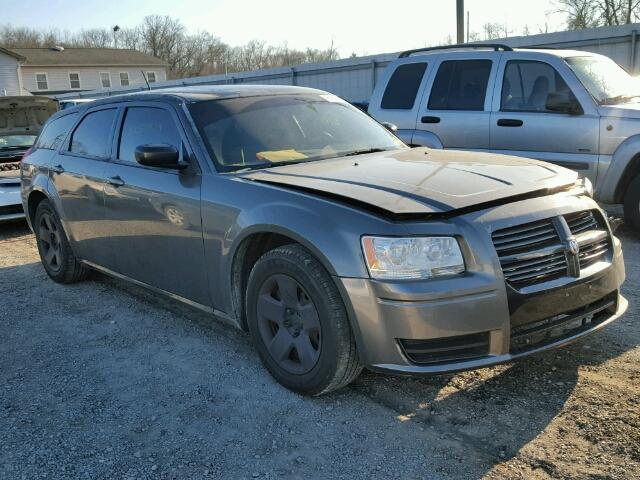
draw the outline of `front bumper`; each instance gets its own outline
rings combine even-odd
[[[15,181],[0,181],[0,222],[24,218],[25,216],[22,204],[20,189],[20,180],[18,179]]]
[[[584,270],[578,278],[559,278],[525,291],[515,291],[505,281],[498,266],[487,267],[488,259],[483,259],[483,265],[461,276],[420,282],[382,282],[370,279],[352,278],[335,278],[345,299],[356,335],[362,361],[371,369],[402,374],[432,374],[478,368],[505,362],[546,350],[563,346],[601,329],[618,318],[627,310],[628,302],[619,294],[625,275],[623,256],[619,240],[613,236],[611,258]],[[417,345],[429,344],[430,352],[438,351],[444,354],[434,360],[416,360]],[[465,348],[464,341],[470,346],[463,354],[447,358],[448,350]],[[474,245],[474,254],[479,259],[483,256],[482,245]]]

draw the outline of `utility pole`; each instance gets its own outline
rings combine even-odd
[[[456,0],[456,5],[457,27],[457,43],[459,44],[464,43],[464,0]]]
[[[470,35],[470,25],[469,12],[467,9],[466,15],[467,13],[466,30],[466,43],[469,43]]]
[[[117,25],[116,25],[112,27],[114,42],[114,47],[117,48],[118,48],[118,39],[117,34],[120,29],[121,28]]]

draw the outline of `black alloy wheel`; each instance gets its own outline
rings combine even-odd
[[[319,358],[321,347],[321,328],[318,316],[318,312],[305,289],[293,278],[283,274],[277,274],[270,277],[264,282],[260,291],[257,306],[257,315],[260,334],[270,354],[280,367],[292,374],[304,374],[312,370]]]
[[[307,395],[320,395],[342,387],[354,380],[362,370],[355,339],[344,303],[333,278],[313,254],[301,245],[291,244],[278,247],[262,255],[254,265],[248,279],[245,302],[247,325],[253,341],[264,365],[278,382],[295,392]]]

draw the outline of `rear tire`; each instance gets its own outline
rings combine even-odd
[[[632,180],[627,189],[624,198],[624,211],[625,223],[636,232],[640,232],[640,173]]]
[[[38,205],[34,218],[34,230],[36,237],[38,249],[43,266],[48,275],[56,282],[65,284],[77,282],[85,279],[89,273],[89,269],[78,261],[73,253],[59,218],[57,214],[48,200],[42,200]]]
[[[355,379],[362,370],[353,333],[350,327],[345,307],[336,286],[328,273],[315,257],[301,245],[286,245],[267,252],[257,261],[251,272],[248,283],[246,299],[246,308],[249,331],[263,363],[267,369],[278,382],[289,389],[304,395],[320,395],[345,386]]]

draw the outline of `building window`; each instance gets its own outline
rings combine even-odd
[[[155,83],[157,80],[156,76],[156,72],[150,71],[148,72],[146,72],[147,81],[150,83]]]
[[[69,78],[70,88],[73,89],[80,89],[80,80],[79,73],[69,73]]]
[[[120,80],[120,86],[125,87],[130,85],[129,80],[129,73],[127,72],[120,72],[119,76]]]
[[[100,75],[100,79],[102,88],[111,88],[111,81],[109,72],[101,72]]]
[[[37,89],[40,90],[48,90],[48,78],[46,73],[37,73],[35,74]]]

